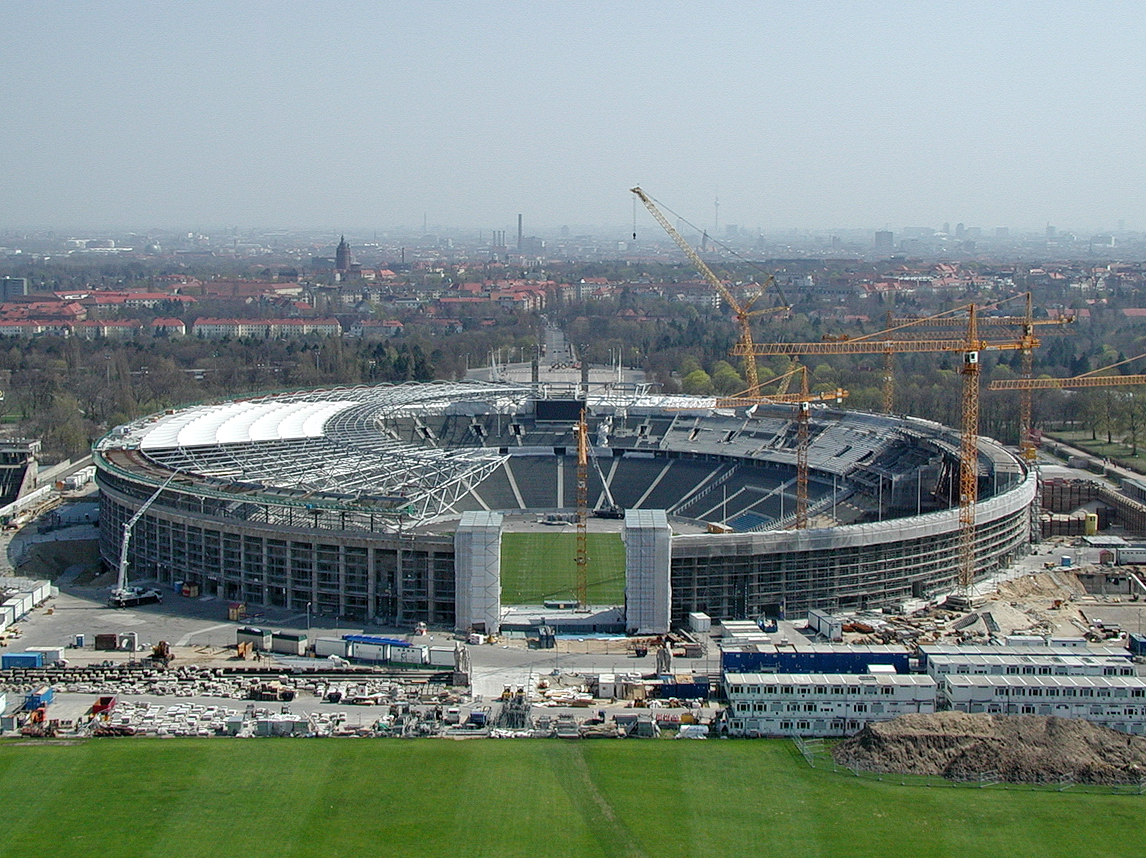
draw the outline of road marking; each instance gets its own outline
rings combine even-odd
[[[227,623],[223,623],[199,629],[188,633],[181,637],[175,646],[188,646],[191,638],[196,635],[220,629],[230,628],[231,624]]]
[[[100,614],[97,618],[102,621],[125,626],[134,626],[147,623],[147,619],[128,613],[117,613]]]

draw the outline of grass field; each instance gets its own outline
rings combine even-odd
[[[786,741],[647,742],[528,740],[126,740],[57,744],[0,743],[0,790],[5,797],[5,823],[0,829],[0,856],[97,855],[191,858],[198,856],[406,856],[601,857],[794,856],[882,856],[1024,856],[1090,858],[1140,856],[1146,849],[1143,825],[1146,797],[900,786],[809,769]]]
[[[574,597],[576,582],[576,533],[543,532],[539,533],[507,533],[503,535],[501,557],[502,602],[509,605],[540,604],[546,599]],[[618,605],[623,603],[625,576],[625,549],[619,534],[588,534],[587,545],[588,553],[587,574],[589,603],[597,605]]]
[[[1095,441],[1089,432],[1074,430],[1055,430],[1049,433],[1052,437],[1082,449],[1096,457],[1109,458],[1134,469],[1146,472],[1146,443],[1139,443],[1137,456],[1132,455],[1133,449],[1131,445],[1118,440],[1108,444],[1103,436]]]

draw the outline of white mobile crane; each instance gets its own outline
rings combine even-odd
[[[128,587],[127,577],[129,545],[134,527],[147,510],[178,474],[173,473],[139,508],[135,513],[124,525],[118,565],[117,583],[108,600],[109,607],[120,608],[162,602],[162,595],[159,590],[139,587]]]

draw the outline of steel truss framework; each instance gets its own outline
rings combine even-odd
[[[481,402],[511,411],[520,407],[529,396],[529,388],[500,384],[466,383],[419,384],[310,391],[245,400],[240,405],[246,410],[271,415],[294,403],[343,403],[343,407],[326,420],[319,434],[268,439],[251,437],[236,441],[195,443],[156,447],[145,442],[145,430],[154,430],[157,420],[150,419],[120,429],[98,442],[96,452],[105,455],[117,449],[132,450],[161,468],[212,484],[225,484],[233,497],[252,503],[351,513],[367,513],[415,524],[451,512],[458,500],[502,465],[507,456],[487,448],[444,449],[408,444],[386,435],[381,422],[387,418],[440,414],[467,402]],[[217,438],[224,432],[216,427]]]

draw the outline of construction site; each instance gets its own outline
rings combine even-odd
[[[94,473],[99,513],[84,516],[101,568],[75,561],[53,571],[49,549],[26,538],[16,554],[52,580],[9,611],[4,676],[12,729],[191,735],[613,736],[692,735],[842,737],[898,715],[952,712],[1082,717],[1132,735],[1146,730],[1139,669],[1146,532],[1146,485],[1049,443],[1039,451],[1030,413],[1033,391],[1133,384],[1146,377],[1092,373],[1069,379],[1033,379],[1031,353],[1071,319],[1036,319],[1028,294],[1022,314],[968,304],[930,317],[889,317],[884,332],[810,342],[756,342],[750,320],[761,312],[786,312],[782,297],[757,310],[773,281],[732,286],[713,273],[645,192],[632,190],[735,316],[747,390],[730,398],[667,395],[638,379],[593,371],[556,327],[545,329],[548,374],[538,358],[512,372],[495,365],[462,381],[303,390],[172,409],[115,428],[97,442],[73,492]],[[956,356],[963,387],[960,427],[894,414],[895,356],[906,352]],[[879,354],[885,362],[883,414],[847,411],[845,389],[812,391],[800,357]],[[981,357],[994,352],[1018,355],[1022,376],[989,385],[1018,392],[1020,434],[1011,445],[978,434]],[[47,487],[13,477],[28,490],[16,526],[50,531],[69,517]],[[755,362],[760,355],[791,357],[792,370],[762,385]],[[76,707],[95,695],[79,716],[54,718],[44,688]],[[164,707],[160,696],[193,701]]]

